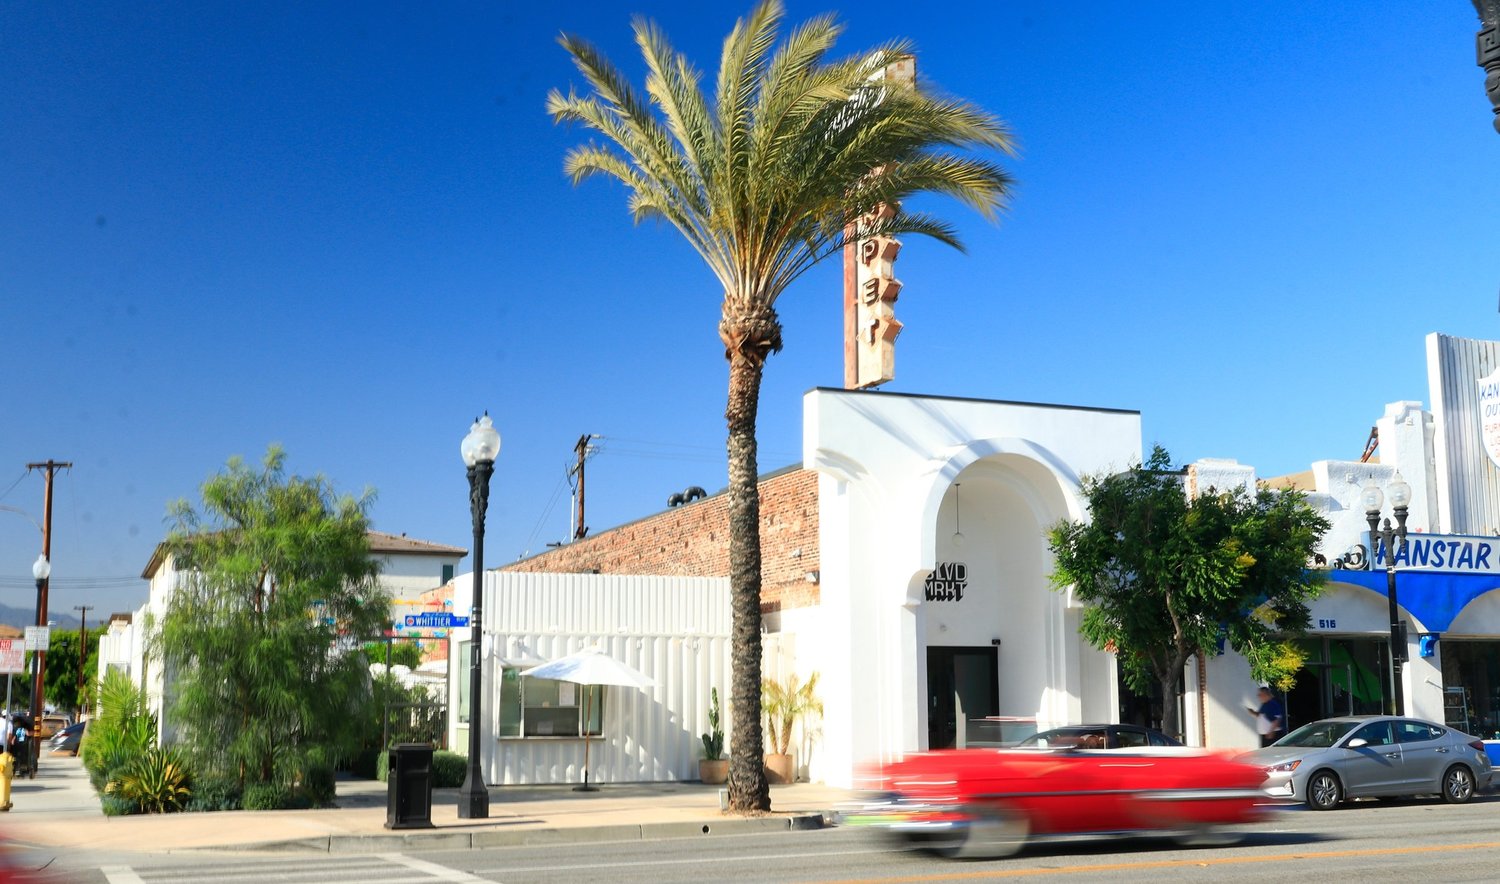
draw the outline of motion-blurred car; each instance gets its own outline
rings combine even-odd
[[[47,745],[52,753],[76,755],[87,723],[86,721],[69,725],[56,733],[49,739]]]
[[[1387,716],[1356,716],[1321,720],[1300,727],[1268,747],[1243,754],[1241,760],[1258,765],[1268,774],[1268,794],[1303,801],[1312,809],[1330,810],[1346,799],[1365,797],[1396,797],[1437,794],[1449,803],[1464,803],[1490,784],[1494,773],[1482,740],[1426,720]]]
[[[987,749],[917,753],[886,767],[879,776],[881,793],[843,816],[845,824],[874,826],[907,845],[949,857],[1000,857],[1016,852],[1028,839],[1075,835],[1172,834],[1187,842],[1213,843],[1217,838],[1234,835],[1223,828],[1260,819],[1272,806],[1261,787],[1266,775],[1260,768],[1211,752],[1148,748],[1124,751]]]
[[[1130,724],[1086,724],[1055,728],[1037,733],[1016,743],[1016,748],[1128,749],[1147,747],[1180,747],[1181,743],[1153,729]]]

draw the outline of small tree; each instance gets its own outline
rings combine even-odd
[[[1181,731],[1177,712],[1184,668],[1190,657],[1213,655],[1223,642],[1247,658],[1255,679],[1289,688],[1304,658],[1290,640],[1303,634],[1309,623],[1308,602],[1319,594],[1322,578],[1306,567],[1329,524],[1296,491],[1209,491],[1189,499],[1166,451],[1158,446],[1143,467],[1114,475],[1086,479],[1082,485],[1091,520],[1059,523],[1048,532],[1056,567],[1051,579],[1055,589],[1071,588],[1086,605],[1081,632],[1094,647],[1113,650],[1126,683],[1136,691],[1148,690],[1154,678],[1165,698],[1162,729],[1173,734]]]
[[[201,511],[182,500],[171,509],[177,525],[168,542],[180,577],[154,638],[153,650],[165,660],[175,699],[168,721],[175,725],[201,771],[236,778],[241,785],[263,784],[288,789],[333,760],[350,756],[359,745],[371,693],[366,658],[346,636],[373,636],[389,621],[389,602],[377,585],[378,564],[369,554],[366,511],[373,494],[358,499],[336,495],[326,478],[287,476],[283,451],[272,446],[258,471],[236,458],[203,485]]]

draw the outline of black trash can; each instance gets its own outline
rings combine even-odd
[[[431,814],[432,798],[432,769],[433,745],[425,743],[402,743],[393,745],[388,751],[388,812],[385,827],[389,829],[432,828]]]

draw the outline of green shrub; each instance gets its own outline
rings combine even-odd
[[[284,786],[278,783],[262,783],[247,784],[244,790],[241,801],[243,808],[247,810],[273,810],[285,807],[289,798],[289,792]]]
[[[241,809],[241,790],[239,784],[232,779],[220,778],[209,778],[195,783],[192,796],[183,808],[188,811],[201,812],[225,811]]]
[[[110,817],[127,815],[139,813],[140,809],[135,803],[113,794],[102,794],[101,799],[101,808],[104,815]]]
[[[434,788],[456,788],[462,786],[468,770],[468,756],[445,750],[434,751],[432,766],[432,784]]]
[[[332,803],[336,792],[336,781],[333,767],[325,765],[311,765],[303,775],[299,792],[304,795],[312,806],[324,806]]]
[[[191,796],[191,770],[176,749],[154,747],[139,755],[117,771],[116,775],[106,783],[105,793],[118,796],[134,804],[143,812],[162,813],[180,810]]]
[[[389,751],[379,751],[376,759],[375,772],[375,779],[384,782],[388,782],[389,778]]]

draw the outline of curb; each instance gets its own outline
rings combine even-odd
[[[511,831],[451,832],[430,831],[351,835],[335,835],[221,846],[192,848],[196,851],[235,851],[351,854],[377,852],[398,844],[402,850],[453,850],[650,840],[756,834],[765,832],[814,830],[826,827],[826,815],[821,812],[785,816],[690,822],[670,822],[600,826],[520,829]]]

